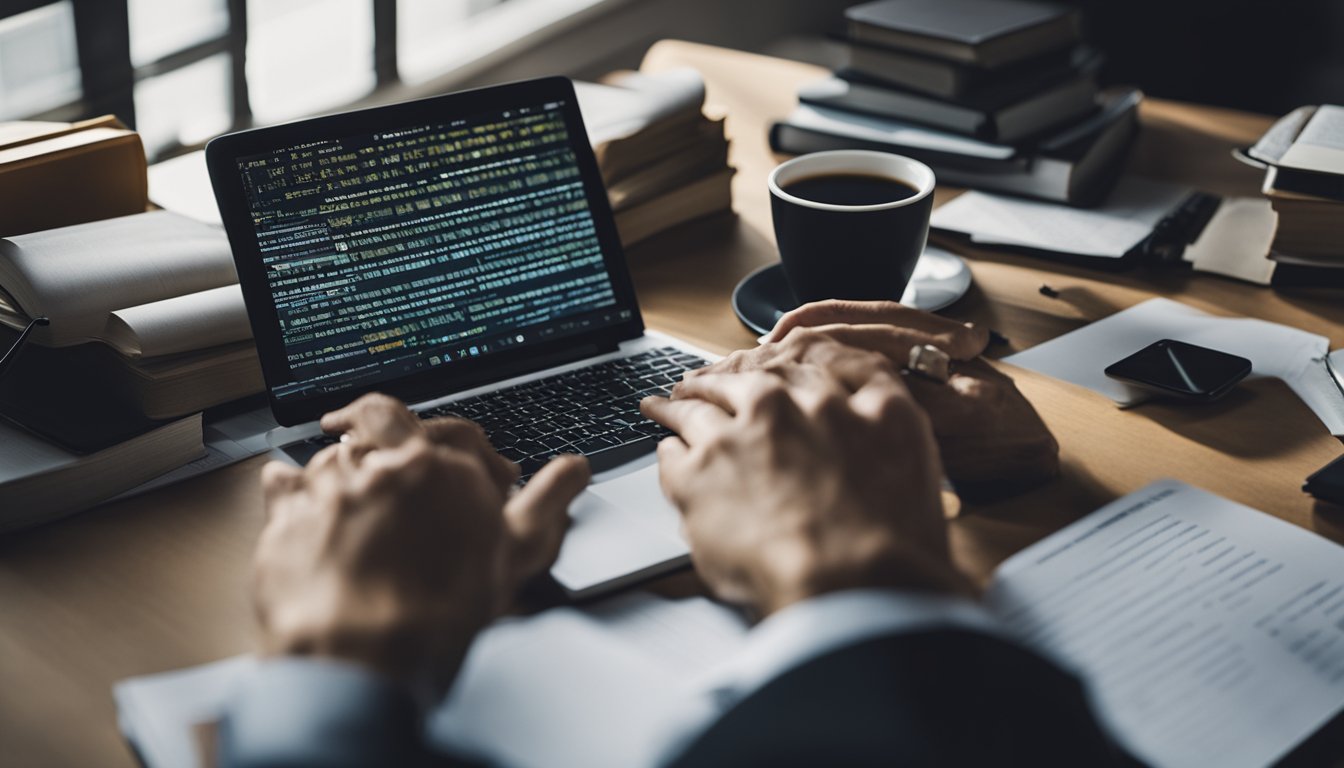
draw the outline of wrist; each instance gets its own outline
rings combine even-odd
[[[454,677],[474,637],[487,623],[487,617],[454,611],[445,614],[392,617],[343,617],[340,621],[321,622],[268,633],[265,642],[266,651],[271,655],[304,657],[333,660],[355,665],[390,681],[420,686],[427,683],[445,688]]]
[[[975,584],[955,567],[945,553],[928,553],[896,541],[883,532],[846,538],[828,545],[797,542],[790,545],[792,552],[783,557],[767,556],[761,559],[774,565],[770,572],[759,579],[757,608],[763,618],[797,603],[826,594],[859,589],[893,589],[970,597],[979,596]]]

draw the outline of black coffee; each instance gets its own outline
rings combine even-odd
[[[857,206],[889,203],[907,199],[917,194],[917,190],[904,182],[888,177],[865,174],[823,174],[796,180],[783,186],[783,190],[791,195],[814,202],[837,205]]]

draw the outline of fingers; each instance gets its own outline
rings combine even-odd
[[[272,461],[263,466],[261,476],[266,522],[270,521],[281,498],[301,490],[303,485],[303,469],[278,461]]]
[[[508,573],[513,589],[548,569],[557,557],[569,519],[568,510],[572,502],[587,485],[591,476],[588,460],[580,456],[564,455],[551,460],[538,471],[524,487],[505,504],[504,517],[509,540],[506,552]]]
[[[893,416],[904,414],[916,416],[922,412],[911,396],[909,390],[900,376],[882,371],[874,375],[849,398],[850,408],[860,416],[878,422],[890,421]]]
[[[839,300],[827,300],[806,304],[783,315],[763,341],[770,342],[779,341],[786,337],[791,330],[798,327],[814,327],[819,325],[865,323],[900,324],[904,325],[909,316],[919,312],[894,302],[874,302]]]
[[[702,399],[671,400],[661,397],[652,396],[644,399],[640,406],[642,413],[648,418],[675,432],[688,442],[692,443],[709,439],[713,434],[731,423],[731,416],[721,407]]]
[[[842,325],[857,326],[868,325],[892,327],[920,334],[925,340],[917,343],[932,343],[958,360],[972,359],[982,353],[989,343],[989,329],[913,309],[894,302],[867,302],[832,300],[809,304],[785,314],[763,341],[768,343],[783,341],[794,328]]]
[[[372,393],[363,396],[346,407],[324,415],[319,423],[325,433],[347,435],[349,442],[370,447],[390,447],[398,444],[421,429],[418,417],[399,401],[386,395]]]
[[[679,383],[676,389],[676,399],[671,405],[679,405],[684,400],[697,400],[712,404],[727,414],[736,415],[748,413],[763,399],[775,396],[776,392],[786,389],[783,369],[768,373],[710,374]],[[696,437],[692,436],[688,441],[697,442]]]
[[[452,417],[439,417],[423,421],[423,426],[430,440],[436,444],[453,448],[476,456],[483,461],[493,481],[502,488],[508,488],[518,480],[520,471],[517,465],[501,456],[489,442],[480,426],[468,420]]]
[[[659,441],[657,450],[660,485],[665,496],[680,510],[684,511],[685,502],[684,489],[685,474],[691,449],[680,437],[672,436]]]

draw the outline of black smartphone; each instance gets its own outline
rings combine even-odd
[[[1246,358],[1212,349],[1164,338],[1109,366],[1104,371],[1107,376],[1135,386],[1175,397],[1206,402],[1220,398],[1251,372],[1252,362]]]

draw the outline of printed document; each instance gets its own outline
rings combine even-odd
[[[1114,737],[1135,756],[1155,766],[1265,766],[1281,757],[1344,707],[1344,548],[1289,523],[1174,480],[1165,480],[1122,498],[1015,555],[1001,566],[987,596],[992,611],[1025,643],[1084,673],[1097,713]]]

